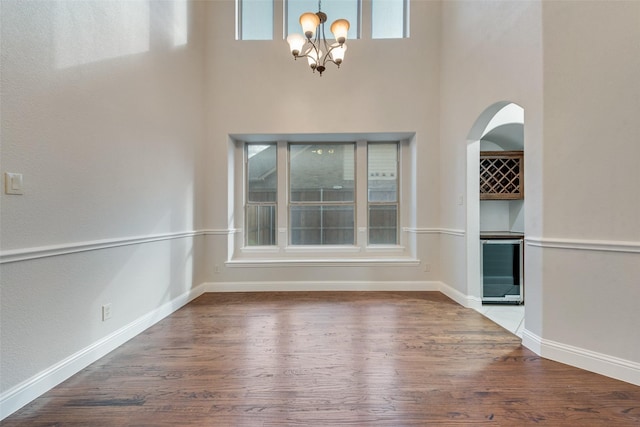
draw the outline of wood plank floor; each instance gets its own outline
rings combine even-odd
[[[517,426],[532,424],[554,426],[636,426],[640,424],[640,387],[543,359],[521,346],[520,340],[473,310],[463,308],[439,293],[375,292],[303,292],[295,293],[251,293],[205,294],[1,422],[2,426],[179,426],[196,425],[219,426],[339,426],[480,425]]]

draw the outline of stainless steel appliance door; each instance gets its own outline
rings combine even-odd
[[[523,289],[523,241],[519,239],[490,239],[481,241],[481,262],[482,302],[500,302],[521,303],[523,299],[522,287]]]

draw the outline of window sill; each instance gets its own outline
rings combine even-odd
[[[372,265],[386,267],[392,266],[403,267],[417,266],[420,265],[420,261],[414,258],[407,257],[405,258],[347,258],[325,259],[319,258],[289,259],[237,259],[226,261],[225,266],[230,267],[249,268],[253,267],[257,268],[274,267],[371,267]]]
[[[246,246],[241,248],[240,252],[244,254],[278,254],[282,253],[293,254],[333,254],[337,257],[341,257],[347,254],[363,253],[364,254],[382,254],[395,255],[405,253],[405,247],[398,245],[372,245],[364,247],[344,245],[311,245],[287,246],[283,248],[275,246]]]
[[[247,247],[242,248],[239,255],[224,263],[229,267],[278,267],[301,266],[342,266],[355,267],[376,265],[389,266],[417,266],[421,262],[414,257],[406,255],[405,247],[394,245],[375,245],[363,248],[356,246],[290,246],[283,248],[275,246]]]

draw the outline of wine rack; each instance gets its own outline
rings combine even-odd
[[[485,151],[480,153],[480,200],[505,200],[524,199],[523,151]]]

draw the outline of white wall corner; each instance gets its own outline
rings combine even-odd
[[[177,297],[134,321],[55,364],[19,384],[0,394],[0,420],[4,419],[22,407],[109,353],[185,305],[205,292],[205,284],[201,284]]]
[[[542,338],[535,334],[529,331],[525,328],[523,331],[523,338],[522,342],[525,347],[542,357],[558,362],[599,374],[636,385],[640,386],[640,363],[627,360],[558,342]]]
[[[481,299],[476,297],[464,294],[456,289],[445,283],[439,281],[439,291],[445,295],[459,304],[466,308],[470,308],[480,312],[482,308],[482,303]]]

